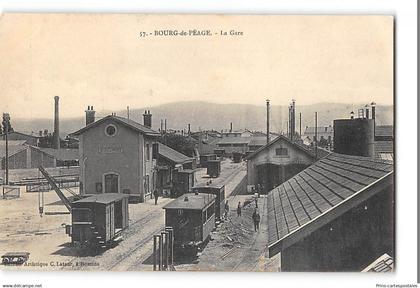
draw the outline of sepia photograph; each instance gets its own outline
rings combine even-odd
[[[0,145],[0,239],[1,271],[149,271],[278,272],[353,272],[394,273],[396,234],[395,144],[394,17],[390,15],[235,15],[48,13],[4,13],[0,20],[1,122]]]

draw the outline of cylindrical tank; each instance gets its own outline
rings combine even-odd
[[[334,152],[342,154],[370,157],[374,156],[374,119],[358,118],[356,119],[344,119],[334,120]]]

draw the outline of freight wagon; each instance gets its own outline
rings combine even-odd
[[[113,193],[104,193],[90,196],[74,202],[72,202],[71,214],[72,216],[72,225],[66,225],[66,232],[71,238],[74,245],[83,245],[98,248],[105,248],[122,239],[121,235],[122,231],[128,227],[128,195]]]

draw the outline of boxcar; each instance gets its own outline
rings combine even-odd
[[[171,197],[176,198],[186,193],[191,192],[192,188],[194,185],[195,174],[195,170],[189,169],[179,171],[175,171],[173,175],[173,187],[171,195]]]
[[[217,178],[220,174],[221,170],[221,161],[219,160],[208,160],[207,163],[207,175],[208,175],[213,178]]]
[[[66,227],[66,232],[71,236],[73,244],[79,244],[98,248],[100,247],[105,248],[113,242],[121,239],[121,232],[128,227],[129,216],[128,207],[128,195],[113,193],[104,193],[90,196],[72,203],[72,223],[71,227]]]
[[[234,164],[235,163],[240,163],[242,159],[243,155],[243,153],[239,152],[233,152],[232,155]]]
[[[165,225],[173,228],[174,232],[174,247],[177,252],[183,254],[196,254],[198,250],[202,248],[209,238],[211,232],[215,226],[215,202],[216,196],[209,194],[198,194],[188,193],[174,200],[162,208],[165,209]]]
[[[208,154],[206,155],[200,155],[200,167],[207,168],[207,164],[209,160],[216,160],[217,158],[216,154]]]
[[[211,184],[207,185],[203,184],[202,185],[198,185],[193,187],[193,192],[195,193],[199,193],[212,194],[216,196],[215,203],[215,218],[220,221],[223,215],[225,207],[225,186],[223,185]]]

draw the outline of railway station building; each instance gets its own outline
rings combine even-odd
[[[157,139],[160,134],[158,132],[151,129],[151,116],[150,111],[145,111],[143,125],[132,120],[114,115],[110,115],[93,122],[87,121],[87,126],[73,133],[72,136],[77,136],[79,140],[80,189],[82,195],[90,194],[109,193],[121,193],[128,194],[130,202],[144,202],[147,196],[151,196],[156,184]]]

